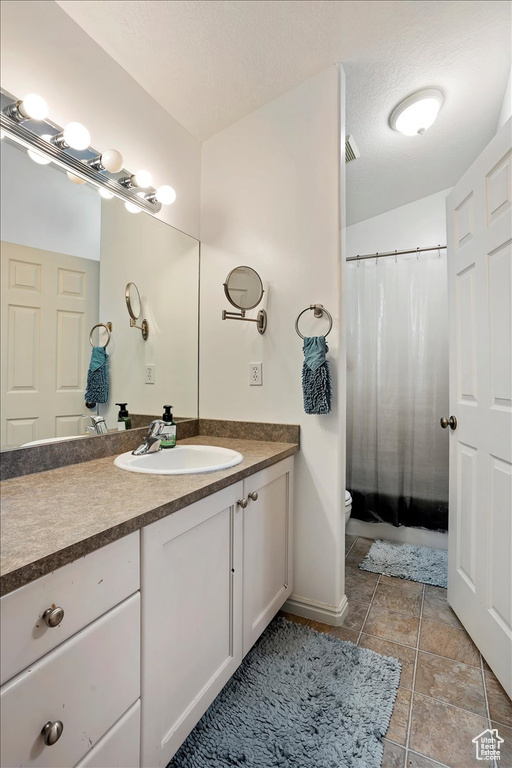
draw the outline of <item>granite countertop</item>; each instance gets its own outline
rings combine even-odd
[[[209,473],[171,476],[148,475],[126,471],[113,466],[113,456],[6,480],[1,483],[2,504],[0,594],[5,594],[86,554],[240,480],[299,451],[298,443],[271,442],[200,435],[179,441],[180,444],[213,445],[235,449],[244,455],[243,462],[232,468]]]

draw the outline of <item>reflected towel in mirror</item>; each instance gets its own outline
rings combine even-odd
[[[85,402],[102,403],[107,403],[109,395],[109,380],[108,357],[105,347],[93,347],[87,377],[87,383],[85,397]]]

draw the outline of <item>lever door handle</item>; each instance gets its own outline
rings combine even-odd
[[[443,429],[446,429],[449,425],[452,430],[455,430],[457,427],[457,418],[454,416],[450,416],[448,420],[445,416],[440,419],[440,424]]]

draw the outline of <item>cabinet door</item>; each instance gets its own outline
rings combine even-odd
[[[243,555],[244,561],[243,598],[243,655],[245,655],[292,592],[292,506],[293,484],[293,459],[289,458],[244,480],[244,497],[249,501],[243,516]],[[257,500],[251,499],[251,494],[257,494]]]
[[[236,502],[241,496],[243,488],[240,482],[142,529],[142,573],[141,580],[143,629],[142,676],[142,766],[165,766],[238,666],[242,657],[241,616],[241,545],[242,513]]]

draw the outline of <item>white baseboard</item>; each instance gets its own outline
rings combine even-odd
[[[373,539],[377,538],[404,543],[441,549],[448,549],[448,537],[447,533],[403,526],[397,527],[387,523],[370,523],[351,518],[346,527],[346,533],[350,535],[359,536]]]
[[[345,594],[338,606],[334,606],[309,599],[296,595],[292,595],[284,604],[282,610],[286,611],[292,614],[324,623],[331,626],[340,626],[348,608],[348,603]]]

